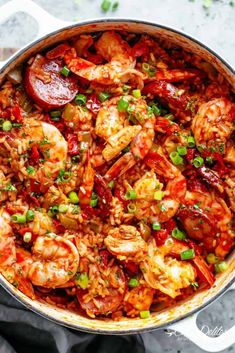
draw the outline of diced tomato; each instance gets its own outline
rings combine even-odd
[[[152,233],[155,240],[157,246],[160,246],[164,244],[167,239],[169,234],[167,230],[165,229],[164,229],[157,231],[153,231]]]
[[[27,227],[23,228],[22,227],[19,231],[18,229],[18,232],[22,237],[26,234],[24,233],[30,232],[32,235],[32,241],[35,241],[38,235],[36,235],[36,234],[32,232],[31,228]],[[18,256],[20,253],[19,251]]]
[[[37,181],[33,179],[31,179],[30,182],[30,188],[31,192],[38,193],[40,193],[40,183]]]
[[[55,227],[56,227],[56,231],[60,234],[64,233],[65,231],[65,229],[60,222],[61,221],[56,220],[58,219],[53,219],[52,221]]]
[[[68,142],[68,151],[70,155],[74,156],[79,154],[79,149],[78,138],[76,134],[68,133],[67,135],[66,133],[66,137]]]
[[[172,230],[177,227],[176,222],[172,219],[170,219],[170,220],[164,223],[163,227],[167,230],[168,234],[171,234]]]
[[[124,265],[127,270],[130,274],[135,274],[139,272],[139,268],[138,264],[137,264],[133,262],[125,262]]]
[[[22,191],[22,195],[24,200],[28,203],[34,205],[32,206],[40,207],[40,201],[34,196],[30,194],[25,191]]]
[[[190,164],[195,157],[196,151],[197,150],[193,148],[189,148],[187,151],[186,159]]]
[[[33,145],[31,149],[31,153],[30,160],[33,164],[37,164],[39,163],[39,159],[41,158],[38,145]]]
[[[101,250],[100,249],[99,254],[101,261],[101,263],[102,265],[107,266],[110,259],[111,255],[108,251],[109,250]]]
[[[11,112],[14,117],[18,123],[22,123],[23,119],[21,112],[21,111],[20,107],[16,105],[17,106],[15,106],[11,108]]]
[[[91,94],[88,100],[87,101],[86,105],[87,109],[89,109],[93,114],[97,114],[99,112],[101,105],[101,104],[96,94]]]

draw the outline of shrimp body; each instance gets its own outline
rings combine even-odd
[[[55,288],[63,285],[69,281],[76,273],[78,268],[79,262],[79,257],[77,249],[74,244],[70,241],[62,237],[52,234],[43,237],[41,236],[38,237],[35,242],[32,249],[32,257],[33,261],[29,269],[28,277],[34,285],[42,286],[48,288]]]
[[[110,85],[114,84],[119,85],[128,81],[132,75],[143,76],[141,73],[134,69],[136,61],[132,55],[131,50],[127,42],[122,39],[120,35],[111,31],[109,32],[104,32],[98,41],[97,41],[95,46],[98,54],[109,62],[101,65],[96,65],[88,61],[77,56],[75,49],[69,50],[65,55],[65,60],[66,64],[71,71],[81,77],[87,80],[105,85]]]
[[[226,147],[224,146],[234,130],[234,126],[233,122],[235,118],[235,109],[234,105],[230,101],[225,98],[218,98],[210,101],[201,105],[196,115],[193,120],[192,125],[192,129],[197,146],[201,145],[207,148],[211,148]]]
[[[116,256],[119,260],[123,260],[140,261],[145,257],[147,250],[147,245],[135,227],[126,225],[123,225],[118,228],[115,228],[109,231],[109,233],[104,242],[110,252]]]
[[[161,249],[157,248],[154,242],[150,242],[148,246],[148,256],[145,261],[141,263],[140,267],[143,273],[144,278],[150,287],[157,289],[173,298],[180,294],[180,290],[187,287],[195,281],[196,275],[195,271],[193,267],[190,263],[176,260],[177,259],[167,256],[166,257],[165,249]]]

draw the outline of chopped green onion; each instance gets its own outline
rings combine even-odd
[[[79,202],[78,194],[74,191],[71,191],[68,195],[68,197],[71,203],[76,204],[80,203]]]
[[[85,105],[87,101],[86,96],[82,94],[77,94],[79,95],[76,95],[75,99],[75,103],[81,106]]]
[[[154,200],[160,201],[161,199],[162,201],[163,196],[163,192],[159,190],[155,192],[154,193]]]
[[[60,213],[66,213],[68,210],[68,205],[64,204],[60,204],[58,207],[59,214]]]
[[[135,204],[131,203],[130,203],[127,205],[128,213],[133,214],[135,213],[137,209]]]
[[[59,209],[58,205],[55,205],[51,206],[49,210],[51,215],[53,215],[53,216],[58,214],[59,212],[59,210],[58,207]]]
[[[187,154],[187,148],[184,146],[177,146],[177,151],[180,156],[183,156]]]
[[[61,169],[59,172],[58,176],[56,180],[57,183],[67,182],[71,179],[72,173],[69,171],[65,171],[65,169]]]
[[[191,285],[193,286],[194,290],[196,290],[200,287],[199,286],[198,282],[192,282]]]
[[[117,108],[119,112],[126,112],[128,108],[129,104],[129,102],[123,97],[121,97],[118,102]]]
[[[28,174],[32,175],[33,173],[34,175],[35,170],[33,166],[28,166],[26,169]]]
[[[156,73],[156,68],[154,67],[150,67],[148,71],[149,78],[150,77],[154,77]]]
[[[152,229],[155,230],[161,230],[161,224],[158,222],[154,222],[152,225]]]
[[[112,11],[116,11],[119,5],[119,2],[117,1],[113,3],[112,7]]]
[[[27,243],[29,243],[32,239],[32,233],[30,232],[26,232],[23,237],[23,241]]]
[[[11,121],[7,120],[3,122],[2,126],[2,130],[6,132],[11,130],[13,126],[12,125]]]
[[[136,89],[132,91],[132,95],[136,98],[140,98],[141,96],[141,91],[138,89]]]
[[[175,151],[170,153],[170,158],[174,165],[178,165],[183,164],[183,158],[178,154],[179,153]]]
[[[99,92],[98,99],[101,101],[99,102],[103,102],[106,101],[110,96],[110,94],[105,92],[101,92],[100,94]]]
[[[175,228],[171,231],[173,232],[171,233],[173,237],[179,240],[184,240],[186,236],[185,237],[185,233],[181,231],[177,228]]]
[[[92,194],[90,202],[90,206],[92,207],[96,207],[98,203],[98,195],[94,192],[92,192]]]
[[[103,0],[102,4],[101,5],[101,9],[105,12],[106,12],[110,9],[111,3],[111,1],[109,0]]]
[[[219,260],[219,258],[213,253],[209,253],[206,258],[207,262],[210,264],[216,264]]]
[[[224,261],[220,262],[215,264],[215,269],[216,273],[218,273],[226,271],[228,268],[228,264]]]
[[[50,114],[52,120],[55,121],[60,121],[61,115],[61,111],[57,110],[58,111],[51,111]]]
[[[76,277],[75,281],[76,285],[85,290],[88,286],[89,285],[89,281],[88,274],[84,272],[85,273],[78,274]]]
[[[33,221],[35,216],[35,215],[34,211],[29,209],[26,213],[26,220],[29,221]]]
[[[12,222],[15,223],[22,224],[26,223],[26,216],[22,214],[16,213],[17,214],[13,214],[11,217]]]
[[[123,92],[125,92],[129,91],[131,87],[130,86],[125,84],[124,86],[123,84],[122,90],[123,88]]]
[[[125,195],[125,199],[128,200],[135,200],[137,198],[137,194],[135,190],[128,190]]]
[[[195,254],[194,249],[190,249],[186,250],[182,252],[181,252],[180,256],[181,254],[181,260],[187,260],[191,259],[195,257]]]
[[[71,159],[73,163],[79,163],[81,158],[80,159],[80,155],[76,155],[71,158]]]
[[[193,162],[194,167],[197,168],[201,167],[203,165],[204,161],[204,159],[202,157],[198,156],[194,158],[192,164]]]
[[[195,145],[195,140],[193,136],[189,136],[187,139],[188,147],[193,148]]]
[[[153,102],[150,106],[151,109],[154,115],[159,116],[161,115],[161,109],[154,103]]]
[[[133,287],[133,288],[138,286],[138,280],[135,278],[131,278],[128,283],[129,287]]]
[[[150,311],[148,310],[144,310],[146,311],[140,311],[140,318],[142,319],[146,319],[150,317]]]
[[[115,184],[115,182],[113,180],[109,182],[108,185],[112,190]]]
[[[209,157],[206,157],[206,162],[209,164],[213,164],[213,161],[211,156],[207,156]]]
[[[146,73],[148,73],[150,68],[150,65],[147,63],[142,63],[142,70]]]
[[[61,74],[66,77],[70,74],[70,71],[68,67],[66,66],[64,66],[60,71]]]

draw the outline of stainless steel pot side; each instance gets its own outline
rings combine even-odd
[[[202,291],[197,293],[192,297],[179,303],[175,306],[156,313],[152,313],[150,319],[130,318],[124,318],[118,322],[107,319],[90,319],[79,314],[55,307],[51,305],[34,301],[27,297],[0,275],[0,283],[8,292],[29,309],[59,324],[78,330],[93,333],[119,335],[138,333],[142,333],[162,328],[173,327],[177,329],[177,325],[172,325],[199,311],[217,299],[231,286],[235,279],[235,251],[229,256],[229,268],[226,272],[219,275],[214,286],[208,290]],[[156,38],[160,37],[181,46],[185,49],[199,55],[210,63],[228,80],[235,91],[235,72],[224,60],[211,50],[198,41],[185,34],[173,29],[160,25],[143,21],[123,19],[101,19],[76,23],[55,31],[32,42],[8,60],[0,70],[0,84],[4,81],[7,73],[15,67],[19,65],[35,54],[57,43],[82,33],[90,33],[99,31],[116,30],[123,30],[136,33],[146,33]],[[212,349],[216,352],[216,347]]]

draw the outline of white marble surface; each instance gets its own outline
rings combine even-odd
[[[235,68],[235,1],[233,6],[228,4],[232,2],[228,0],[214,0],[212,6],[207,10],[202,6],[203,0],[119,0],[120,5],[117,11],[105,14],[101,11],[100,6],[101,0],[82,0],[78,1],[68,0],[36,0],[34,1],[55,16],[61,19],[70,21],[84,19],[99,17],[115,17],[136,18],[149,20],[182,30],[202,41],[217,52]],[[220,329],[225,331],[235,324],[235,299],[233,293],[228,293],[209,308],[199,315],[198,322],[199,327],[204,326],[204,332],[210,330],[215,331]],[[9,19],[5,24],[0,26],[0,47],[19,47],[33,39],[37,31],[37,25],[33,19],[20,13],[13,18]],[[201,353],[203,351],[187,340],[182,337],[169,336],[163,331],[158,331],[151,335],[152,343],[152,351],[147,353],[167,352],[170,353],[176,352],[187,353]],[[235,352],[235,345],[222,352]],[[0,6],[7,2],[6,0],[0,0]]]

